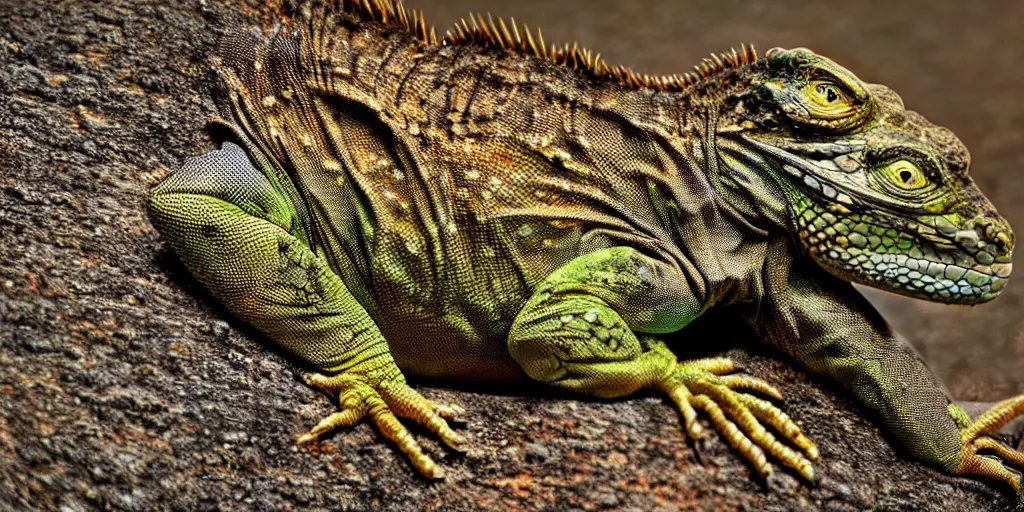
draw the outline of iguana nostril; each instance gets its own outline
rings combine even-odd
[[[998,232],[994,238],[993,242],[996,246],[1000,253],[1004,252],[1011,248],[1012,248],[1012,241],[1010,237],[1004,232]]]
[[[973,229],[982,240],[984,245],[989,244],[990,248],[989,251],[995,250],[994,254],[998,255],[1007,252],[1012,249],[1013,245],[1012,236],[1005,225],[997,219],[987,215],[987,217],[978,218],[973,221]],[[958,231],[955,239],[959,242],[961,238],[961,232]]]

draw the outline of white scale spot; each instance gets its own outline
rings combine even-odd
[[[651,279],[651,272],[648,266],[644,265],[640,265],[637,270],[637,277],[643,282],[649,282]]]
[[[809,175],[804,175],[804,183],[809,187],[817,191],[821,190],[821,186],[817,179]]]

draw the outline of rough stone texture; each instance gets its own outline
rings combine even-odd
[[[0,510],[432,509],[461,510],[501,508],[759,510],[1000,510],[1011,507],[1006,495],[985,485],[946,476],[902,458],[848,396],[802,373],[777,355],[744,343],[730,350],[752,373],[779,385],[786,395],[785,408],[822,447],[820,486],[810,487],[782,471],[765,486],[715,434],[696,450],[684,437],[677,414],[658,396],[614,402],[586,401],[533,389],[452,390],[420,385],[427,397],[466,405],[470,450],[466,455],[451,454],[424,436],[424,445],[449,471],[444,483],[426,483],[365,424],[302,450],[293,438],[334,409],[330,400],[298,383],[292,363],[269,343],[231,318],[206,295],[163,247],[141,208],[146,189],[186,157],[211,148],[202,126],[213,109],[204,93],[204,56],[223,29],[273,25],[277,6],[237,0],[59,2],[0,0]],[[887,83],[933,120],[953,128],[975,152],[975,176],[1014,225],[1024,226],[1019,146],[1024,142],[1024,74],[1018,70],[1023,5],[1013,2],[958,3],[858,3],[746,2],[722,0],[639,2],[443,2],[416,2],[440,28],[472,8],[543,25],[549,41],[580,39],[616,62],[655,72],[683,71],[703,54],[745,41],[768,45],[812,47],[873,81]],[[872,298],[918,347],[958,397],[991,401],[1024,391],[1021,301],[1024,288],[1011,284],[999,302],[979,308],[950,308],[873,293]],[[729,348],[749,334],[713,329],[729,316],[702,320],[678,345],[703,356],[699,346]]]

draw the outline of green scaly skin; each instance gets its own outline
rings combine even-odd
[[[1024,409],[1024,397],[1010,399],[973,421],[954,404],[921,361],[848,281],[931,300],[972,305],[995,298],[1008,280],[1013,242],[1010,227],[967,177],[968,152],[952,133],[905,109],[897,95],[883,86],[864,84],[846,69],[805,49],[781,50],[719,68],[680,90],[635,86],[487,44],[430,45],[402,29],[348,5],[345,12],[308,8],[288,33],[267,40],[247,34],[227,39],[216,61],[224,123],[235,135],[221,149],[188,161],[151,192],[152,222],[194,275],[225,305],[313,368],[306,381],[338,398],[340,410],[300,438],[301,443],[369,416],[428,478],[441,475],[398,418],[418,422],[455,448],[461,440],[446,424],[460,409],[429,402],[406,385],[404,374],[456,381],[514,381],[525,377],[598,397],[623,397],[643,388],[665,391],[682,413],[689,435],[700,436],[699,409],[762,476],[772,472],[771,458],[812,480],[817,449],[780,409],[755,394],[781,398],[769,383],[730,373],[734,365],[722,357],[681,363],[654,335],[672,333],[683,342],[687,324],[712,306],[751,304],[746,321],[771,345],[846,387],[877,415],[908,453],[951,473],[995,478],[1020,491],[1020,476],[977,450],[995,452],[1008,466],[1024,466],[1024,455],[986,437]]]

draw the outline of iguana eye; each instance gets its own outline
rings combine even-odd
[[[922,190],[932,185],[922,170],[912,163],[906,160],[899,160],[886,165],[879,170],[887,182],[901,190],[914,192]]]
[[[853,101],[842,89],[832,82],[822,81],[812,81],[805,86],[802,93],[807,109],[813,117],[828,119],[835,119],[845,117],[853,113],[854,109]]]
[[[834,86],[826,84],[818,84],[815,89],[818,94],[819,98],[823,98],[826,103],[831,103],[835,101],[839,98],[839,93]]]

